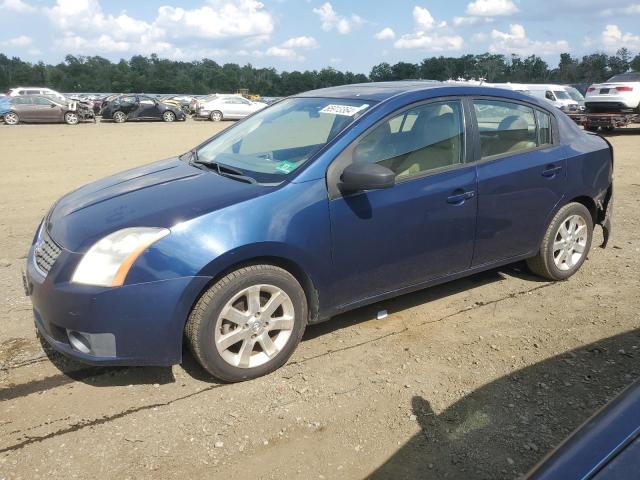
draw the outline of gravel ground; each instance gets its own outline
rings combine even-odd
[[[594,247],[581,271],[567,282],[549,283],[530,275],[522,265],[514,265],[363,308],[309,328],[299,349],[287,365],[272,375],[241,384],[221,385],[209,378],[187,352],[182,365],[166,368],[101,368],[85,366],[43,351],[34,333],[29,300],[23,296],[20,274],[36,224],[56,198],[75,187],[114,172],[183,152],[226,125],[192,121],[170,124],[0,126],[0,289],[0,479],[75,478],[159,479],[172,478],[370,478],[483,479],[515,478],[527,471],[571,431],[640,374],[640,315],[636,306],[639,288],[640,169],[636,168],[640,129],[610,135],[616,151],[616,203],[614,239],[606,250]],[[377,310],[388,309],[387,318],[376,319]],[[598,228],[594,246],[602,239]]]

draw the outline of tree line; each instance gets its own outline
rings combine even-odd
[[[260,68],[247,64],[243,66],[233,63],[220,64],[208,59],[188,62],[163,59],[154,54],[148,57],[139,55],[115,63],[100,56],[66,56],[64,61],[56,65],[26,62],[17,57],[10,58],[0,52],[0,92],[15,86],[45,86],[63,92],[113,92],[186,93],[199,94],[215,92],[234,92],[241,88],[266,96],[285,96],[316,88],[371,81],[385,81],[407,79],[484,79],[489,82],[587,84],[604,81],[611,76],[631,69],[640,72],[640,54],[634,57],[625,47],[613,55],[595,53],[577,58],[568,53],[561,54],[559,65],[553,69],[537,55],[525,57],[494,54],[466,55],[458,57],[429,57],[418,63],[399,62],[395,64],[383,63],[374,66],[368,75],[347,71],[343,72],[330,67],[319,70],[291,71],[278,72],[273,68]]]

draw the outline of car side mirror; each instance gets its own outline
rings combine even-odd
[[[375,163],[356,161],[345,168],[340,179],[340,189],[344,191],[358,191],[388,188],[395,186],[395,173],[388,168]]]

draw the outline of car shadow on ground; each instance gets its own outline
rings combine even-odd
[[[389,315],[437,300],[442,300],[446,298],[478,287],[506,280],[511,276],[537,284],[547,283],[547,281],[529,272],[524,262],[519,262],[502,267],[475,274],[464,278],[434,286],[365,306],[336,316],[325,322],[309,326],[302,341],[313,339],[329,333],[353,326],[376,318],[378,311],[386,310]]]
[[[419,425],[420,431],[370,475],[369,479],[440,479],[444,478],[485,479],[515,478],[523,475],[600,407],[640,377],[640,329],[604,339],[553,357],[500,378],[474,391],[439,413],[434,412],[427,399],[415,395],[407,409],[407,415]]]

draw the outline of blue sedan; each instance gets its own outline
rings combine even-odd
[[[263,375],[283,365],[294,351],[306,327],[350,309],[524,259],[532,271],[550,280],[566,280],[582,266],[590,249],[594,227],[601,224],[607,239],[611,226],[613,151],[604,138],[583,132],[561,112],[542,101],[512,91],[428,82],[391,82],[343,86],[307,92],[283,100],[239,122],[181,156],[128,171],[84,186],[60,199],[41,221],[28,256],[24,287],[32,300],[36,326],[42,337],[57,350],[91,364],[168,365],[180,363],[184,337],[205,370],[224,381],[240,381]]]

